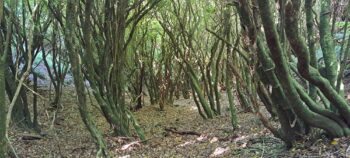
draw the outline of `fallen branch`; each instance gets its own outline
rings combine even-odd
[[[234,140],[240,136],[237,135],[234,135],[225,137],[221,138],[218,138],[218,140],[222,142],[223,140],[223,142],[230,141]]]
[[[22,134],[21,136],[21,140],[29,141],[32,140],[39,140],[43,138],[42,136],[33,134]]]
[[[193,131],[179,131],[175,128],[173,127],[169,127],[171,128],[165,128],[165,131],[170,132],[181,135],[192,135],[201,136],[201,134],[197,132]]]

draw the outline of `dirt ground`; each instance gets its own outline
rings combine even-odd
[[[150,157],[154,158],[163,157],[350,157],[350,138],[343,138],[334,140],[330,140],[325,137],[317,138],[306,138],[304,142],[298,142],[293,149],[287,150],[282,141],[273,137],[271,133],[263,126],[255,115],[238,111],[239,128],[233,130],[230,124],[230,118],[227,106],[226,95],[223,94],[223,115],[211,120],[203,120],[199,115],[192,99],[184,99],[176,100],[173,106],[166,106],[165,111],[159,111],[157,105],[150,105],[146,101],[146,106],[139,111],[134,113],[139,123],[144,130],[147,138],[147,143],[142,143],[135,137],[126,138],[118,137],[112,137],[109,128],[104,119],[94,106],[90,106],[94,119],[98,126],[105,134],[105,138],[108,143],[111,156],[123,158],[134,157]],[[96,157],[96,151],[92,140],[88,132],[85,128],[80,118],[76,101],[76,96],[73,89],[67,88],[63,96],[61,109],[57,111],[50,110],[49,105],[47,100],[40,100],[39,119],[43,136],[35,140],[26,140],[26,137],[34,134],[30,132],[24,132],[12,127],[10,131],[10,138],[12,145],[18,156],[22,158],[41,157],[51,157],[55,158],[72,157],[80,157],[85,158]],[[42,90],[41,94],[48,98],[48,91]],[[350,99],[349,84],[347,84],[347,98]],[[184,135],[177,133],[184,132]],[[92,101],[95,106],[97,104]]]

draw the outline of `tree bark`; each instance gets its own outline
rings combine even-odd
[[[335,51],[333,36],[332,35],[330,22],[332,13],[331,8],[331,0],[323,0],[319,3],[321,3],[320,22],[319,28],[320,34],[320,43],[323,54],[323,58],[325,63],[326,72],[326,76],[325,76],[329,81],[333,88],[335,86],[337,75],[337,66],[338,68],[337,62],[338,64],[337,59]]]
[[[304,121],[310,125],[316,127],[326,130],[331,136],[338,137],[344,136],[344,132],[342,129],[342,127],[332,120],[328,118],[318,114],[310,110],[304,103],[300,98],[298,93],[296,89],[293,84],[293,79],[292,79],[288,70],[288,66],[284,55],[282,49],[281,45],[279,41],[278,35],[275,24],[274,17],[270,7],[270,1],[266,0],[259,0],[258,4],[263,25],[265,31],[265,35],[267,42],[269,48],[271,53],[271,56],[276,66],[277,77],[280,81],[282,86],[285,91],[288,101],[299,118],[300,118]],[[293,15],[292,17],[297,18]]]
[[[1,58],[0,61],[0,158],[5,158],[7,154],[6,145],[7,147],[6,134],[6,112],[5,95],[5,70],[5,60]],[[0,6],[2,9],[1,5]]]
[[[287,16],[286,21],[287,36],[292,48],[296,54],[298,58],[298,70],[302,76],[306,79],[312,84],[316,85],[327,98],[339,111],[339,112],[346,121],[349,126],[350,124],[350,107],[347,103],[345,99],[341,96],[338,93],[334,88],[330,81],[322,77],[316,69],[310,66],[310,59],[306,44],[302,39],[298,31],[295,27],[298,26],[298,22],[297,18],[293,18],[293,16],[298,16],[298,5],[296,4],[288,3],[286,8],[286,12]],[[337,61],[332,61],[335,63]]]
[[[82,119],[85,125],[94,139],[96,144],[98,147],[98,156],[108,157],[108,150],[103,138],[103,136],[97,128],[87,110],[86,102],[85,89],[84,80],[82,74],[81,67],[81,63],[79,60],[79,56],[75,45],[74,34],[74,29],[77,25],[75,23],[76,19],[77,0],[67,0],[67,4],[66,15],[67,19],[64,33],[65,35],[65,42],[68,52],[69,58],[71,63],[74,82],[78,100],[79,110]],[[92,1],[87,1],[86,15],[90,15],[91,8],[87,8],[92,6]],[[90,41],[89,34],[85,36],[88,37],[86,42]],[[89,24],[84,26],[89,28]],[[89,33],[89,32],[84,33]]]

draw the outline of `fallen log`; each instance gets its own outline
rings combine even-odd
[[[201,136],[201,134],[197,132],[193,131],[179,131],[175,128],[173,127],[169,127],[171,128],[165,128],[165,131],[181,135],[192,135]]]

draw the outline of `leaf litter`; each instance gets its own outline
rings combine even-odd
[[[112,136],[108,125],[103,117],[96,108],[90,106],[90,110],[99,129],[104,133],[112,157],[128,158],[131,157],[346,157],[350,156],[350,138],[331,139],[331,140],[326,137],[310,137],[298,142],[292,149],[287,150],[282,141],[276,138],[263,126],[255,115],[250,113],[238,112],[238,118],[239,128],[234,130],[231,126],[227,100],[223,98],[223,103],[225,111],[223,115],[210,120],[203,120],[197,112],[194,102],[190,99],[180,99],[175,101],[173,106],[165,106],[165,111],[160,111],[157,105],[149,105],[149,103],[140,110],[134,113],[136,118],[144,131],[147,139],[147,142],[142,142],[133,134],[134,137],[116,137]],[[33,132],[24,131],[14,127],[10,129],[10,139],[18,155],[23,158],[36,157],[96,157],[96,150],[93,141],[80,118],[76,101],[76,96],[73,88],[66,88],[64,92],[61,104],[61,108],[57,111],[50,110],[47,102],[43,101],[39,101],[39,120],[42,130],[45,136],[38,136]],[[23,136],[32,136],[36,136],[41,139],[27,140],[22,140]],[[349,94],[349,84],[346,84],[347,94]],[[266,110],[262,108],[263,113],[268,116]],[[189,131],[200,134],[188,134]],[[167,129],[173,129],[173,131],[165,130]],[[47,93],[42,93],[42,95],[47,95]]]

